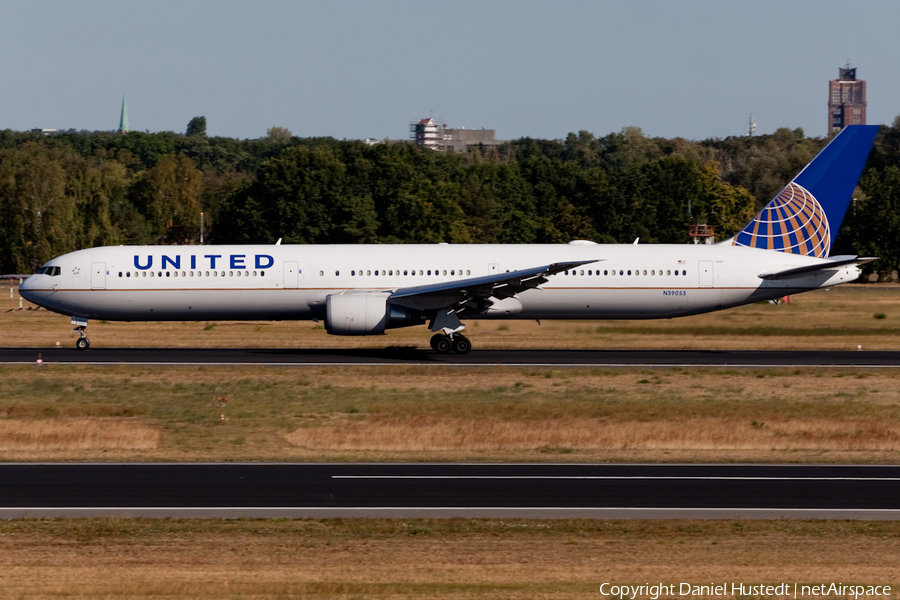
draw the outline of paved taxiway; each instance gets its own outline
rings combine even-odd
[[[0,518],[95,516],[171,517],[409,517],[646,518],[793,518],[900,519],[900,466],[728,465],[426,464],[323,464],[219,463],[38,464],[0,463]]]
[[[284,365],[379,365],[394,364],[476,366],[502,365],[513,366],[620,366],[639,367],[710,366],[733,367],[858,367],[863,368],[900,367],[900,351],[753,351],[641,350],[475,350],[465,355],[439,354],[429,350],[410,348],[361,349],[233,349],[211,348],[108,348],[96,347],[86,351],[64,348],[0,348],[0,364],[34,364],[39,357],[46,363],[97,364],[222,365],[249,364]]]

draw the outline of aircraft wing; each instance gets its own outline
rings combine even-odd
[[[837,256],[828,259],[821,263],[788,269],[780,271],[760,273],[758,277],[762,279],[782,279],[791,277],[804,275],[818,271],[837,268],[849,264],[859,265],[878,260],[877,257]]]
[[[586,264],[597,262],[596,260],[560,262],[533,268],[501,273],[478,277],[427,285],[399,288],[391,294],[390,299],[404,305],[426,308],[441,308],[474,300],[485,300],[492,297],[498,299],[510,298],[523,291],[536,288],[547,282],[549,276]]]

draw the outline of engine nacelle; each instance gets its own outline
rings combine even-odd
[[[390,304],[386,293],[349,293],[330,295],[326,298],[326,310],[325,327],[328,334],[353,336],[376,335],[383,335],[386,329],[416,325],[426,322],[427,318],[424,312]]]

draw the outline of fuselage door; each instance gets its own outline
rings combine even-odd
[[[284,263],[284,288],[298,288],[299,284],[299,266],[298,262],[289,261]]]
[[[106,267],[105,263],[92,263],[91,272],[91,289],[102,290],[106,288]]]
[[[713,287],[714,276],[713,263],[712,261],[698,261],[699,287],[703,288],[706,287]]]

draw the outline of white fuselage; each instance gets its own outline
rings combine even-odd
[[[21,286],[22,296],[57,313],[97,319],[134,321],[238,319],[245,320],[312,319],[323,318],[327,296],[356,290],[385,291],[484,276],[565,261],[596,260],[575,270],[550,276],[548,283],[497,303],[491,310],[461,313],[461,317],[539,319],[630,319],[665,318],[707,312],[852,281],[858,277],[859,269],[853,265],[818,271],[802,277],[763,280],[758,275],[826,262],[819,258],[727,245],[438,245],[315,245],[133,246],[103,247],[72,252],[46,263],[58,268],[58,275],[39,274],[29,277]]]

